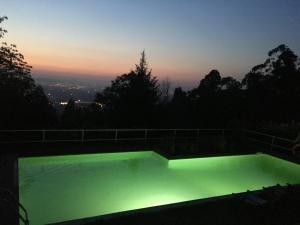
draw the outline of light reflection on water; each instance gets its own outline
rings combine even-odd
[[[138,153],[120,153],[74,156],[27,158],[19,159],[20,201],[28,209],[31,224],[36,225],[105,214],[184,201],[252,190],[260,189],[264,186],[271,186],[277,184],[300,183],[300,166],[262,154],[242,156],[234,156],[176,160],[169,161],[152,152],[142,152]]]

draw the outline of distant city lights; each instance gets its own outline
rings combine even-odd
[[[97,106],[101,108],[103,108],[104,105],[102,103],[98,102],[92,102],[82,101],[79,99],[75,101],[75,105],[76,104],[83,107],[83,106],[87,106],[93,104],[93,103]],[[59,103],[60,105],[65,106],[69,103],[67,101],[63,101]]]
[[[101,108],[103,108],[103,104],[102,104],[99,102],[95,102],[95,104]]]

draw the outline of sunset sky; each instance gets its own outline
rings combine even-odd
[[[168,77],[175,80],[190,81],[198,81],[212,69],[216,68],[223,74],[240,78],[255,65],[264,61],[268,51],[280,44],[285,43],[300,56],[300,1],[296,0],[180,0],[50,0],[1,0],[1,14],[10,18],[2,25],[9,31],[5,39],[10,43],[15,43],[31,65],[34,73],[43,73],[47,72],[58,75],[63,73],[74,74],[105,76],[115,76],[128,72],[138,61],[140,52],[145,49],[147,57],[154,74],[160,78]]]

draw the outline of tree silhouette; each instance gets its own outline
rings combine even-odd
[[[242,86],[241,82],[238,81],[232,77],[224,77],[223,79],[222,77],[220,84],[221,82],[221,87],[227,90],[239,90]]]
[[[0,96],[1,108],[0,112],[1,128],[25,128],[44,127],[48,127],[55,122],[55,113],[53,108],[40,86],[37,86],[31,76],[31,67],[24,60],[24,56],[19,52],[14,44],[8,44],[2,41],[0,49]],[[0,31],[0,38],[2,38],[7,31],[1,28]],[[7,19],[7,17],[0,17],[0,23]]]
[[[166,101],[169,91],[169,81],[163,81],[159,91],[156,78],[151,76],[151,71],[148,67],[144,52],[142,53],[140,61],[134,70],[113,80],[111,86],[105,88],[103,92],[97,93],[92,116],[87,116],[94,119],[88,124],[98,124],[103,127],[162,127],[180,127],[187,128],[198,127],[209,128],[237,126],[244,124],[254,126],[270,121],[274,122],[288,122],[292,120],[299,121],[300,117],[297,113],[300,109],[300,66],[298,58],[286,45],[280,45],[269,52],[267,60],[263,63],[253,67],[245,76],[241,82],[231,77],[224,77],[216,70],[210,71],[200,82],[198,87],[186,92],[179,87],[175,89],[173,97]],[[101,103],[103,108],[96,107],[96,103]]]
[[[128,73],[118,77],[112,81],[111,86],[104,89],[104,91],[96,96],[96,101],[104,103],[104,109],[109,115],[107,119],[110,120],[113,125],[117,127],[145,127],[153,125],[154,120],[155,118],[156,108],[159,98],[159,91],[156,77],[153,77],[147,63],[144,50],[141,54],[140,62],[136,66],[136,68]]]
[[[167,78],[161,81],[160,86],[160,94],[162,103],[165,104],[169,102],[170,101],[171,81],[168,77]]]
[[[220,90],[221,84],[221,79],[222,79],[220,75],[219,71],[215,70],[213,70],[209,72],[210,73],[203,78],[205,79],[202,79],[198,88],[201,90],[204,90],[206,92],[216,92]]]
[[[174,127],[185,128],[191,127],[193,123],[189,120],[191,119],[190,104],[189,99],[186,92],[181,89],[183,88],[180,87],[176,87],[174,91],[173,97],[169,105],[169,113],[168,117],[171,121],[170,123],[170,127]]]
[[[243,84],[247,87],[247,101],[249,102],[249,106],[248,110],[252,111],[253,119],[260,119],[266,121],[285,121],[299,120],[299,116],[297,112],[300,108],[298,103],[300,100],[300,93],[299,89],[300,81],[299,61],[297,56],[285,45],[280,45],[268,53],[268,58],[264,63],[256,66],[247,74],[243,80]]]
[[[225,127],[234,124],[261,124],[265,122],[283,122],[300,121],[300,62],[297,55],[285,45],[280,45],[268,52],[268,57],[265,62],[253,67],[240,82],[232,77],[222,77],[218,70],[212,70],[202,79],[197,87],[187,92],[183,91],[181,87],[177,87],[174,91],[173,97],[170,97],[170,80],[164,80],[159,86],[157,78],[153,76],[147,62],[145,53],[143,50],[138,64],[130,72],[117,77],[101,92],[96,94],[94,103],[86,108],[79,108],[72,99],[68,103],[61,117],[59,128],[117,128],[180,127],[184,128],[201,127]],[[15,45],[2,42],[0,46],[0,101],[1,105],[0,118],[1,129],[24,128],[47,128],[56,121],[55,113],[53,108],[42,88],[35,83],[31,76],[31,67],[26,62],[23,55],[18,51]],[[6,30],[0,27],[0,39],[4,38]],[[0,24],[8,18],[0,17]]]
[[[71,98],[65,107],[61,117],[61,122],[60,124],[62,128],[83,128],[83,113],[81,109],[76,107],[75,102],[72,98]]]
[[[241,120],[241,116],[243,111],[243,105],[247,103],[245,103],[244,91],[241,89],[243,84],[232,77],[225,77],[221,79],[221,89],[222,87],[221,93],[219,97],[219,112],[222,116],[222,119],[221,124],[223,127],[235,125],[233,124],[237,121]]]
[[[203,127],[212,126],[216,126],[220,123],[219,112],[219,98],[221,91],[221,77],[220,73],[216,70],[212,70],[201,80],[199,86],[188,93],[188,96],[190,100],[190,107],[192,116],[194,121],[193,126]]]
[[[152,76],[146,60],[145,53],[142,51],[140,61],[136,68],[128,73],[117,77],[102,93],[97,93],[93,107],[89,108],[87,119],[89,126],[142,128],[147,127],[180,127],[187,128],[198,127],[209,128],[237,126],[243,124],[257,125],[268,121],[287,122],[292,120],[299,121],[300,117],[297,113],[300,109],[300,87],[299,61],[297,56],[285,45],[280,45],[269,52],[267,60],[263,63],[253,67],[249,73],[240,82],[232,77],[224,77],[216,70],[210,71],[200,82],[198,87],[186,92],[179,87],[175,89],[173,97],[167,100],[166,98],[169,94],[169,81],[163,81],[159,91],[156,77]],[[100,102],[103,107],[99,107]]]

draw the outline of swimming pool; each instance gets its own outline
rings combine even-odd
[[[31,225],[38,225],[113,213],[123,211],[167,204],[222,195],[260,189],[263,187],[289,183],[294,184],[300,183],[300,165],[296,164],[264,154],[186,159],[169,160],[152,151],[145,151],[141,152],[111,153],[82,155],[19,158],[19,189],[20,201],[28,211]]]

